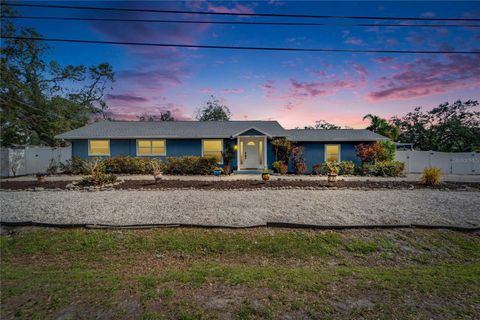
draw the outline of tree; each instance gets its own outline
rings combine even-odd
[[[108,107],[103,98],[105,91],[110,83],[114,81],[114,74],[110,65],[106,63],[90,67],[70,65],[63,67],[54,61],[49,62],[44,58],[48,48],[43,42],[30,40],[2,39],[0,74],[0,109],[1,115],[0,124],[2,132],[1,145],[24,144],[39,144],[54,145],[58,143],[53,136],[62,132],[77,128],[96,118],[109,119]],[[42,37],[33,28],[18,28],[8,19],[2,19],[1,36]],[[16,15],[10,8],[2,3],[3,15]]]
[[[175,121],[175,119],[171,113],[171,111],[169,110],[164,111],[166,112],[161,112],[160,115],[150,115],[146,113],[143,114],[137,117],[139,120],[140,121],[154,122],[169,121]]]
[[[341,129],[341,127],[334,124],[329,123],[324,120],[317,120],[314,126],[305,126],[304,129],[308,130],[319,129],[332,130],[336,130]]]
[[[230,109],[226,106],[221,104],[219,100],[212,95],[210,100],[206,102],[205,106],[198,109],[195,118],[200,121],[226,121],[230,120],[231,116]]]
[[[388,121],[376,115],[368,114],[363,117],[363,120],[370,119],[370,125],[366,129],[382,135],[387,137],[394,141],[398,141],[400,132],[400,129],[394,124],[389,123]]]
[[[402,117],[395,117],[390,120],[400,128],[400,141],[414,144],[415,148],[422,150],[428,150],[448,152],[453,152],[472,151],[480,146],[480,112],[478,108],[478,101],[470,100],[463,102],[459,100],[451,104],[447,102],[439,105],[439,106],[428,111],[424,111],[419,107],[415,108],[413,112],[408,113]]]

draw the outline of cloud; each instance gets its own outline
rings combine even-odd
[[[112,100],[130,102],[144,102],[148,101],[148,99],[143,97],[135,96],[127,94],[107,94],[106,97],[107,100]]]
[[[359,45],[364,45],[364,41],[361,39],[354,37],[349,37],[344,41],[346,44]]]
[[[393,57],[387,56],[383,56],[385,57],[380,57],[374,58],[374,62],[375,61],[379,63],[389,63],[393,61]]]
[[[402,66],[399,71],[389,76],[380,77],[376,82],[377,91],[370,92],[367,97],[371,101],[408,99],[417,97],[426,96],[442,93],[462,88],[467,88],[478,87],[480,84],[480,56],[454,55],[450,55],[443,61],[428,58],[418,59]]]
[[[312,97],[329,95],[334,93],[340,89],[353,88],[357,86],[356,82],[352,80],[337,80],[330,82],[302,82],[292,79],[290,81],[290,90],[293,96],[298,97]]]
[[[238,88],[234,89],[223,89],[222,91],[226,93],[243,93],[244,91],[244,89]]]
[[[237,13],[254,13],[253,9],[245,5],[237,3],[233,3],[233,7],[229,7],[218,5],[213,4],[215,3],[209,2],[207,4],[207,8],[209,11],[216,12]]]
[[[209,88],[203,88],[198,90],[200,91],[198,92],[203,93],[207,93],[211,94],[215,91],[213,89]]]

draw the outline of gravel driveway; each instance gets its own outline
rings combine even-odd
[[[54,223],[119,224],[178,223],[241,226],[261,224],[268,222],[286,222],[331,225],[344,224],[407,224],[411,223],[428,224],[442,224],[460,226],[480,226],[480,198],[478,192],[452,192],[428,190],[385,190],[365,191],[344,189],[346,190],[282,190],[226,191],[175,190],[169,191],[115,191],[93,192],[70,191],[12,192],[0,192],[1,220],[6,222],[27,221]]]

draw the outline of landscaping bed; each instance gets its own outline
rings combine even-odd
[[[335,183],[328,183],[327,181],[313,180],[298,180],[284,179],[272,180],[267,182],[250,180],[236,180],[222,181],[221,178],[217,181],[201,181],[164,179],[156,183],[152,180],[125,180],[116,185],[109,185],[102,187],[91,188],[87,187],[84,189],[91,190],[105,189],[110,190],[116,189],[121,190],[126,190],[179,189],[222,190],[236,190],[240,189],[244,190],[259,189],[283,189],[287,188],[302,189],[334,189],[336,188],[355,189],[421,189],[473,191],[480,191],[480,183],[468,182],[445,182],[437,186],[431,187],[427,187],[422,184],[417,182],[399,181],[347,181],[340,179]],[[43,183],[38,183],[34,181],[6,181],[0,183],[0,189],[9,190],[21,190],[66,189],[82,189],[74,187],[72,181],[47,181]]]
[[[374,319],[387,318],[410,319],[478,319],[480,315],[480,237],[478,233],[464,233],[441,230],[408,230],[294,231],[285,229],[213,230],[184,228],[141,230],[74,230],[15,228],[4,229],[0,238],[2,259],[0,263],[2,319],[218,319]]]

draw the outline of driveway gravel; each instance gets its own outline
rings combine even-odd
[[[453,192],[430,190],[374,190],[370,191],[354,190],[293,190],[218,191],[188,190],[154,191],[108,191],[98,192],[76,191],[4,191],[0,192],[1,221],[10,222],[28,221],[48,223],[113,224],[117,225],[166,223],[177,223],[234,226],[246,226],[262,224],[269,222],[284,222],[329,225],[390,224],[436,224],[471,227],[480,225],[480,197],[478,192]]]

